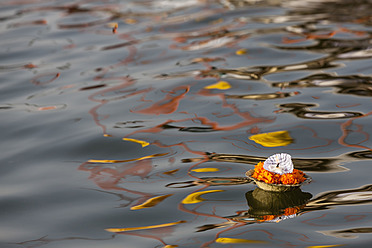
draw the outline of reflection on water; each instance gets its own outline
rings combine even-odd
[[[246,196],[249,208],[248,213],[251,216],[256,218],[260,221],[271,221],[278,222],[286,218],[291,218],[295,217],[305,204],[311,197],[311,194],[302,192],[300,189],[293,191],[278,193],[265,191],[257,188],[253,191],[246,192]]]
[[[293,163],[295,168],[305,171],[320,172],[332,172],[343,171],[347,169],[341,166],[340,167],[340,162],[344,160],[350,156],[352,157],[356,155],[352,154],[349,155],[344,155],[337,158],[328,158],[320,159],[322,158],[316,159],[308,158],[304,159],[296,158],[292,158]],[[243,155],[227,154],[211,154],[207,157],[210,161],[214,161],[234,163],[242,163],[252,165],[256,165],[258,162],[266,160],[266,157],[260,157]],[[202,159],[183,159],[183,163],[198,161]]]
[[[329,112],[315,111],[311,111],[307,108],[315,107],[317,105],[313,104],[293,103],[289,103],[285,104],[278,105],[281,109],[277,112],[287,112],[295,114],[296,116],[300,118],[317,119],[333,119],[348,118],[361,116],[363,115],[362,113],[354,112]],[[283,110],[283,109],[287,109],[288,110]]]
[[[306,211],[319,210],[326,209],[335,206],[343,205],[364,204],[368,204],[372,202],[372,185],[368,185],[363,187],[355,189],[343,190],[324,193],[311,200],[306,206]]]
[[[233,178],[213,177],[209,177],[207,178],[200,178],[197,180],[193,181],[179,182],[167,184],[166,187],[177,188],[183,188],[197,186],[201,185],[214,186],[220,186],[237,185],[251,183],[251,180],[247,178]]]
[[[304,192],[300,189],[281,193],[275,192],[270,192],[257,188],[246,193],[246,197],[249,208],[249,211],[237,211],[238,214],[233,216],[225,217],[228,221],[223,223],[205,225],[198,228],[198,232],[210,230],[215,228],[219,228],[233,226],[239,223],[249,224],[267,222],[279,222],[283,220],[294,218],[297,216],[313,211],[325,210],[333,206],[337,206],[359,204],[368,204],[372,202],[371,187],[370,185],[356,189],[335,191],[322,194],[310,200],[312,196],[309,192]],[[359,233],[366,233],[370,232],[370,228],[357,228],[353,229],[340,231],[327,231],[322,233],[329,235],[334,235],[346,233]],[[346,239],[351,236],[345,235]]]
[[[322,231],[320,233],[325,234],[323,235],[331,236],[339,238],[355,239],[359,237],[360,234],[368,234],[372,233],[372,228],[368,228],[356,228],[341,230]]]
[[[250,224],[268,222],[268,223],[272,222],[277,223],[283,220],[294,218],[302,212],[306,202],[311,198],[312,194],[302,192],[300,189],[293,191],[281,193],[264,191],[264,190],[257,188],[246,193],[246,197],[249,208],[249,211],[238,211],[237,215],[225,217],[228,221],[224,223],[204,225],[205,226],[198,227],[198,232],[210,230],[215,228],[219,228],[236,225],[238,223]]]
[[[313,74],[315,75],[308,76],[304,78],[288,82],[272,83],[273,87],[287,88],[318,87],[332,87],[337,88],[336,93],[343,94],[349,94],[359,96],[371,96],[371,92],[372,78],[370,77],[354,75],[348,76],[341,76],[326,74]]]
[[[228,244],[232,246],[308,247],[363,246],[371,233],[370,220],[371,189],[368,163],[372,157],[372,149],[370,144],[372,80],[371,62],[372,56],[371,1],[331,0],[316,1],[272,0],[191,0],[92,1],[80,0],[51,1],[43,0],[7,0],[0,3],[0,20],[1,46],[0,71],[1,83],[0,122],[3,143],[0,196],[3,218],[0,228],[0,246],[23,247],[134,247],[218,247]],[[273,193],[258,189],[243,173],[276,152],[292,154],[294,167],[312,175],[313,183],[293,192]]]

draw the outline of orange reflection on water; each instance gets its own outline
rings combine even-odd
[[[304,38],[296,39],[290,39],[286,37],[283,38],[283,43],[288,44],[296,43],[306,41],[306,40],[323,39],[330,38],[337,34],[337,31],[333,31],[323,34],[318,34],[304,33],[299,35],[304,36],[305,36]]]
[[[172,90],[167,93],[165,97],[161,100],[155,103],[151,106],[147,108],[145,108],[141,110],[133,110],[133,112],[144,114],[156,115],[163,114],[170,114],[176,111],[178,108],[180,102],[189,91],[190,90],[190,86],[178,86]],[[181,92],[177,94],[177,91]]]
[[[31,81],[33,84],[38,85],[43,85],[51,83],[57,79],[60,75],[60,73],[46,73],[44,74],[40,74],[34,77]]]
[[[41,19],[37,20],[24,22],[20,22],[14,23],[9,26],[13,27],[21,27],[37,25],[48,25],[47,20],[43,19]]]
[[[229,126],[221,126],[216,122],[212,121],[205,117],[199,117],[195,118],[197,119],[204,125],[212,126],[213,130],[227,131],[234,130],[259,123],[269,123],[274,121],[275,119],[271,118],[259,117],[254,117],[251,113],[247,111],[247,112],[240,111],[238,107],[234,104],[226,102],[226,95],[223,93],[214,93],[213,94],[211,90],[203,89],[198,92],[198,96],[199,95],[207,97],[218,97],[221,99],[223,108],[231,109],[235,115],[239,116],[243,121],[233,124]]]
[[[97,99],[98,95],[100,97],[104,97],[106,93],[112,92],[126,88],[134,84],[134,80],[128,77],[124,77],[120,79],[124,80],[121,84],[107,88],[108,89],[103,89],[92,94],[88,97],[88,99],[94,102],[96,102],[100,103],[96,106],[90,109],[89,112],[93,117],[94,121],[96,125],[102,128],[104,136],[106,133],[107,135],[107,129],[105,125],[101,124],[101,122],[100,122],[102,118],[100,118],[97,110],[110,101],[106,99]],[[99,77],[100,81],[101,80],[103,78]]]
[[[370,113],[365,114],[362,116],[355,117],[351,119],[350,119],[342,124],[341,125],[342,136],[340,136],[338,140],[339,144],[349,147],[353,147],[360,148],[372,151],[372,148],[370,147],[365,146],[361,145],[360,144],[369,140],[370,136],[368,132],[364,132],[363,129],[363,125],[353,124],[353,121],[362,118],[372,115],[372,112],[368,112]],[[346,140],[349,135],[354,132],[360,133],[365,136],[365,139],[360,141],[356,144],[348,144]],[[349,127],[353,125],[357,127],[356,131],[351,130]]]
[[[300,30],[304,32],[296,32],[296,34],[297,34],[304,37],[305,38],[295,39],[291,39],[287,37],[283,37],[283,43],[288,44],[296,43],[301,42],[308,40],[325,39],[329,39],[336,35],[336,34],[343,33],[347,33],[352,34],[356,36],[364,36],[369,33],[363,31],[357,31],[349,29],[344,27],[341,27],[336,30],[326,33],[312,32],[314,33],[308,32],[305,31],[307,30]]]
[[[132,194],[139,195],[146,198],[141,200],[144,201],[154,195],[148,193],[132,190],[120,186],[118,185],[124,181],[122,180],[128,176],[138,176],[142,179],[148,176],[153,169],[153,167],[151,159],[147,159],[145,160],[140,160],[129,164],[125,163],[120,165],[116,164],[116,166],[105,165],[99,164],[100,165],[95,165],[89,162],[86,162],[80,165],[78,169],[82,171],[86,171],[91,173],[89,179],[93,180],[99,187],[105,190],[115,190],[124,191]]]

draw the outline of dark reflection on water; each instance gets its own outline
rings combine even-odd
[[[339,165],[342,160],[342,156],[341,158],[325,158],[321,159],[321,158],[317,159],[307,158],[306,159],[292,158],[295,168],[305,171],[324,172],[334,172],[346,170],[345,168]],[[243,155],[225,154],[212,154],[207,157],[211,161],[227,162],[234,163],[241,163],[253,165],[256,165],[258,162],[266,160],[266,157],[260,157]],[[191,162],[195,162],[201,159],[183,159],[183,163]],[[349,156],[354,157],[354,154],[350,154]]]
[[[258,100],[266,100],[273,99],[290,97],[296,95],[300,93],[298,92],[275,92],[277,93],[258,94],[237,95],[226,95],[226,98],[229,99],[239,99]]]
[[[338,89],[336,92],[340,94],[349,94],[359,96],[371,96],[372,77],[354,75],[348,76],[339,76],[327,74],[316,74],[301,79],[289,82],[275,83],[271,84],[275,87],[285,88],[317,87],[333,87]]]
[[[310,111],[309,108],[317,106],[314,104],[292,103],[285,103],[287,104],[282,104],[278,106],[282,109],[278,110],[282,113],[289,112],[287,113],[292,113],[298,117],[300,118],[315,119],[338,119],[347,118],[358,117],[363,115],[362,113],[354,112],[330,112],[314,111]]]
[[[372,56],[371,1],[361,0],[287,1],[265,0],[194,0],[88,1],[6,0],[0,2],[0,82],[0,123],[2,146],[0,173],[0,247],[15,247],[212,247],[232,246],[309,247],[320,246],[370,247],[371,191],[369,162],[372,158],[371,135]],[[286,152],[292,155],[295,167],[311,175],[312,183],[292,192],[278,194],[259,190],[243,173],[276,152]]]
[[[360,204],[368,204],[372,202],[371,191],[371,185],[356,189],[344,190],[324,193],[312,199],[312,195],[299,189],[282,193],[274,192],[270,192],[257,188],[253,190],[249,191],[245,194],[249,208],[249,211],[238,211],[238,214],[233,216],[225,217],[229,221],[224,223],[204,225],[205,226],[198,227],[198,232],[229,226],[233,226],[237,223],[243,223],[248,224],[268,222],[279,222],[283,220],[294,218],[300,215],[314,211],[325,210],[337,206]],[[349,232],[362,233],[369,233],[371,228],[357,228],[348,230],[325,232],[327,235],[331,233],[335,235]]]
[[[361,233],[362,234],[368,234],[372,233],[372,229],[371,227],[367,228],[369,227],[365,228],[354,228],[350,229],[338,230],[324,231],[322,232],[324,235],[331,236],[339,238],[343,238],[354,239],[359,237]]]
[[[246,192],[247,203],[248,202],[249,209],[248,213],[251,215],[261,216],[266,215],[278,215],[282,213],[282,211],[288,208],[293,208],[297,206],[302,206],[313,196],[309,193],[303,193],[300,189],[292,191],[281,193],[277,193],[265,191],[257,188],[253,191]]]
[[[212,186],[225,186],[232,185],[230,186],[237,185],[251,183],[251,180],[247,178],[234,178],[214,177],[211,177],[207,178],[199,178],[198,180],[192,181],[180,182],[167,184],[166,187],[177,188],[184,188],[203,185]]]
[[[299,189],[283,193],[270,192],[257,188],[245,194],[249,208],[249,211],[238,211],[238,214],[233,216],[225,217],[228,221],[227,223],[210,225],[205,225],[198,228],[198,232],[229,226],[233,226],[237,223],[252,224],[256,223],[271,222],[277,223],[283,220],[294,218],[298,215],[300,215],[307,202],[312,196],[310,193],[303,192]]]
[[[363,187],[355,189],[343,190],[330,192],[322,194],[313,199],[306,205],[305,210],[309,211],[326,209],[330,208],[334,206],[344,205],[363,204],[368,204],[372,202],[371,192],[372,190],[372,185],[368,185]]]

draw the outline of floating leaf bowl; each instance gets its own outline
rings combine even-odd
[[[272,184],[264,182],[252,177],[252,175],[254,172],[254,170],[253,169],[246,172],[246,176],[250,179],[254,181],[259,188],[267,191],[278,192],[283,192],[295,190],[303,185],[311,182],[311,177],[305,174],[304,175],[305,179],[306,177],[305,181],[299,184],[291,184],[293,185],[287,184]]]

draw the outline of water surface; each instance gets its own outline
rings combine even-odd
[[[372,229],[370,164],[372,157],[371,144],[372,48],[371,1],[285,1],[143,0],[139,1],[89,0],[57,1],[35,0],[5,0],[0,3],[0,79],[1,147],[0,202],[1,213],[0,236],[1,247],[91,247],[335,247],[369,247]],[[277,152],[285,152],[292,155],[295,168],[302,170],[314,179],[311,183],[292,193],[278,195],[260,190],[243,175],[260,161]]]

